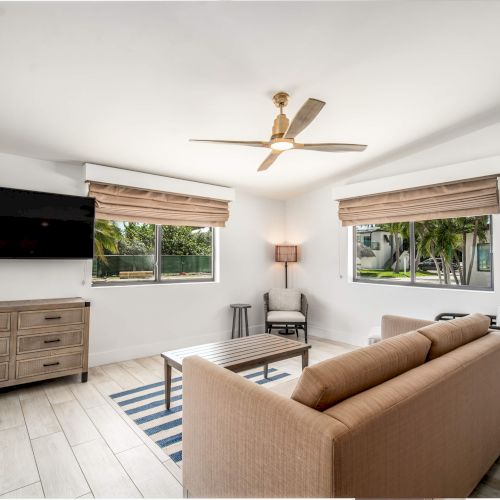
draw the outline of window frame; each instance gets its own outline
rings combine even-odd
[[[154,279],[132,279],[120,281],[100,281],[94,282],[93,275],[91,278],[92,282],[91,287],[108,287],[136,285],[153,285],[174,284],[207,283],[216,282],[216,234],[217,227],[210,227],[212,234],[212,276],[208,278],[180,279],[162,279],[161,274],[161,251],[162,229],[162,225],[155,224],[155,248],[153,270]],[[95,255],[92,260],[94,260]]]
[[[351,257],[352,282],[365,284],[401,286],[423,288],[448,289],[466,291],[471,291],[494,292],[494,261],[493,242],[494,238],[493,231],[493,217],[489,214],[490,240],[490,287],[482,287],[466,285],[453,285],[426,283],[416,281],[414,261],[416,256],[415,247],[415,222],[409,222],[410,228],[409,244],[410,250],[410,277],[409,281],[397,281],[389,279],[381,279],[359,278],[357,275],[357,268],[356,264],[357,254],[357,235],[356,226],[351,226],[352,236],[351,234],[352,252]],[[479,265],[477,260],[476,265]]]

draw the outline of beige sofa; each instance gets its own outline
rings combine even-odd
[[[427,325],[400,318],[384,319],[387,332],[415,331],[392,336],[378,343],[314,365],[304,371],[290,400],[198,357],[186,358],[183,367],[183,476],[186,495],[199,497],[466,497],[500,454],[500,335],[489,331],[489,317],[472,315],[464,318]]]

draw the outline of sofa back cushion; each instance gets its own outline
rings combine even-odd
[[[301,294],[300,290],[296,289],[292,289],[272,288],[269,293],[269,310],[274,311],[300,311],[301,307]]]
[[[396,336],[380,342],[319,363],[305,369],[291,397],[295,400],[312,408],[322,411],[347,398],[395,377],[424,363],[431,345],[431,341],[416,331]]]
[[[488,333],[491,318],[477,313],[447,321],[441,321],[418,329],[418,332],[428,338],[432,344],[428,354],[427,360],[432,360],[457,348],[481,337]]]

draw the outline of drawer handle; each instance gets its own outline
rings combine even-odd
[[[60,339],[56,339],[52,340],[45,340],[44,343],[47,344],[52,343],[59,342],[62,340]]]
[[[47,316],[46,315],[45,320],[53,320],[60,319],[63,317],[61,316]]]
[[[43,364],[44,367],[55,366],[60,364],[60,362],[55,362],[53,363],[49,363]]]

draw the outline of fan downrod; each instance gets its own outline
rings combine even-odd
[[[273,97],[273,101],[275,105],[279,108],[279,113],[276,117],[274,121],[272,131],[271,140],[279,139],[283,137],[285,133],[289,126],[289,120],[283,112],[283,107],[287,106],[288,102],[289,94],[285,92],[277,92]]]

